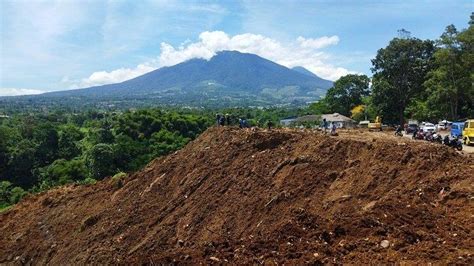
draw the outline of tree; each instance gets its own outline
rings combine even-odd
[[[352,107],[351,114],[351,118],[357,121],[367,120],[366,110],[366,106],[361,104],[362,105],[358,105],[353,108]]]
[[[5,181],[0,181],[0,209],[10,205],[11,188],[12,184],[11,182]]]
[[[330,113],[331,111],[329,106],[326,100],[326,98],[324,98],[320,100],[311,104],[309,107],[309,111],[313,114],[317,114],[317,115]]]
[[[434,60],[435,68],[427,74],[428,78],[424,84],[428,89],[428,106],[441,111],[437,115],[452,120],[456,120],[461,116],[468,115],[461,108],[471,101],[472,104],[472,84],[471,80],[472,66],[469,69],[469,60],[464,60],[469,58],[467,49],[462,43],[462,39],[459,38],[459,33],[454,25],[449,25],[441,36],[437,43],[439,48],[434,54]]]
[[[6,171],[6,175],[10,181],[14,184],[25,188],[29,188],[35,184],[37,180],[32,171],[34,167],[35,157],[36,152],[37,148],[34,143],[26,139],[24,139],[18,143],[16,147],[11,151],[10,156],[10,161],[8,167]]]
[[[114,163],[114,154],[112,145],[108,144],[100,143],[91,148],[88,152],[86,159],[86,163],[89,168],[90,174],[93,178],[97,179],[101,179],[107,176],[111,175],[115,173],[117,169]]]
[[[41,170],[41,181],[53,185],[61,185],[76,181],[84,180],[88,175],[87,168],[83,160],[79,159],[75,159],[68,161],[64,159],[58,159],[48,166]]]
[[[36,158],[36,162],[38,166],[44,166],[52,163],[56,159],[58,158],[58,151],[59,145],[58,147],[59,138],[58,133],[56,128],[53,124],[49,123],[43,123],[34,130],[33,135],[33,139],[38,145],[35,156]]]
[[[19,202],[24,196],[28,194],[23,188],[19,187],[15,187],[11,190],[10,203],[11,204],[15,204]]]
[[[371,60],[373,65],[372,70],[373,74],[372,99],[373,103],[386,122],[403,124],[404,120],[404,113],[407,107],[412,101],[421,95],[424,90],[423,85],[426,74],[430,71],[432,58],[435,49],[432,41],[428,40],[423,41],[416,38],[406,37],[408,38],[396,38],[392,39],[387,47],[378,50],[376,57]]]
[[[336,112],[348,116],[350,115],[350,111],[356,106],[362,104],[362,97],[369,95],[369,85],[370,79],[365,75],[360,75],[350,74],[340,78],[334,83],[333,87],[328,90],[327,94],[325,99],[328,105],[331,112]]]
[[[60,131],[59,136],[59,157],[64,159],[69,160],[79,155],[80,155],[81,151],[80,146],[78,142],[85,136],[80,130],[80,129],[73,125],[67,125]]]

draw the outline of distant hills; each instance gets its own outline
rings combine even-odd
[[[110,101],[116,103],[130,101],[155,104],[199,106],[255,106],[301,104],[316,100],[332,86],[332,82],[321,78],[301,66],[291,69],[256,55],[234,51],[224,51],[218,53],[209,60],[199,59],[192,59],[173,66],[161,68],[130,80],[119,83],[74,90],[52,92],[34,96],[28,96],[29,99],[56,100],[60,97],[70,101],[75,99],[105,102]]]

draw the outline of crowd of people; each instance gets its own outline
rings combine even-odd
[[[233,115],[226,114],[224,115],[220,114],[216,114],[216,125],[219,126],[233,126],[238,124],[240,129],[246,128],[250,128],[250,124],[246,118],[238,118],[238,119]],[[270,120],[266,122],[266,126],[269,130],[270,129],[274,128],[274,123]]]

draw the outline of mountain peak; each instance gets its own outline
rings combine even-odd
[[[315,75],[311,76],[288,68],[254,54],[244,53],[237,51],[219,51],[210,60],[198,59],[193,59],[171,66],[155,70],[138,77],[120,83],[69,91],[51,93],[47,95],[75,97],[79,96],[105,99],[140,99],[153,97],[153,100],[173,105],[182,104],[187,105],[191,102],[195,104],[204,105],[208,102],[223,104],[222,99],[228,99],[231,104],[223,105],[249,105],[304,104],[315,100],[325,93],[328,88],[332,86],[332,82],[320,78]]]

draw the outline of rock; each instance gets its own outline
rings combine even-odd
[[[184,247],[184,241],[182,240],[178,240],[177,242],[178,246],[182,247],[183,245]]]
[[[221,262],[219,261],[221,260],[216,257],[210,257],[210,260],[218,262]]]
[[[380,244],[380,246],[384,248],[388,248],[390,244],[391,243],[387,240],[382,240]]]
[[[314,253],[313,256],[317,258],[318,256],[319,258],[319,253]]]

